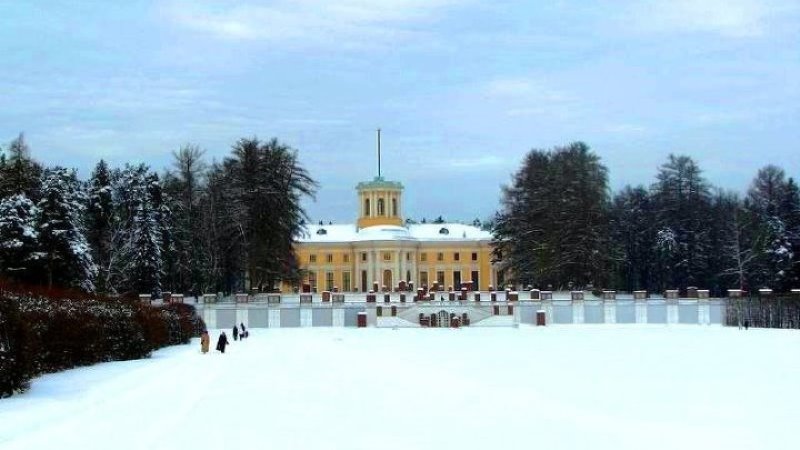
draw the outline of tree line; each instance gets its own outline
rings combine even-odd
[[[661,165],[652,184],[626,187],[612,194],[608,186],[608,170],[586,144],[578,142],[563,147],[530,150],[509,185],[503,187],[501,206],[494,219],[495,255],[510,282],[551,289],[606,288],[629,291],[638,290],[661,291],[674,288],[685,290],[689,286],[705,287],[717,294],[732,288],[751,290],[766,287],[783,292],[800,286],[800,195],[796,181],[777,166],[769,165],[758,170],[745,195],[715,187],[706,180],[696,162],[687,155],[672,155]]]
[[[315,195],[317,184],[299,163],[296,150],[276,140],[239,139],[222,161],[206,163],[203,150],[190,144],[174,152],[172,167],[160,174],[143,164],[112,168],[103,160],[99,161],[87,181],[79,180],[74,169],[43,166],[33,158],[21,134],[0,152],[0,277],[20,283],[78,288],[84,291],[118,295],[150,293],[159,298],[163,291],[188,293],[229,292],[252,288],[268,289],[280,280],[297,281],[300,269],[292,249],[293,238],[301,232],[307,215],[301,206],[302,197]]]

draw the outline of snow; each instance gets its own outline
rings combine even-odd
[[[407,226],[381,225],[368,227],[358,230],[355,224],[306,225],[305,234],[299,238],[299,242],[349,242],[372,241],[396,241],[400,240],[419,241],[488,241],[492,239],[492,234],[475,226],[455,223],[443,223],[439,224],[411,224]],[[447,233],[441,233],[444,228]],[[319,232],[324,229],[324,233]]]
[[[163,349],[148,360],[108,363],[40,377],[26,394],[0,401],[0,449],[192,449],[314,448],[353,449],[531,448],[554,449],[794,449],[800,368],[800,334],[790,330],[739,330],[717,326],[585,326],[534,328],[388,329],[322,328],[253,330],[250,339],[231,343],[226,354],[200,354],[197,338],[191,345]],[[219,332],[211,332],[214,349]]]

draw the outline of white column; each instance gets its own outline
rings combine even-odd
[[[573,318],[573,323],[579,324],[583,324],[585,322],[585,318],[584,301],[582,300],[572,300]]]
[[[300,308],[300,327],[312,327],[312,308]]]
[[[212,329],[217,329],[216,320],[217,314],[216,307],[212,307],[208,305],[204,305],[203,310],[203,319],[206,324],[207,328]]]
[[[710,325],[711,321],[710,320],[710,305],[708,299],[700,299],[698,302],[698,323],[704,325]]]
[[[634,302],[635,310],[636,324],[647,324],[647,302],[644,300],[637,300]]]
[[[611,324],[616,324],[616,301],[612,300],[604,300],[604,323]]]
[[[236,320],[235,325],[240,325],[238,324],[244,323],[246,327],[249,327],[249,310],[243,305],[237,305],[236,314]]]
[[[332,311],[332,327],[345,327],[345,310],[342,308],[333,308]]]
[[[667,324],[677,324],[679,321],[679,307],[677,301],[667,301],[666,307],[667,317]]]
[[[280,328],[281,324],[280,317],[280,308],[271,308],[268,312],[268,328]]]

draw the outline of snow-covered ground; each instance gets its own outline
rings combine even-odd
[[[293,449],[512,449],[796,449],[800,384],[800,333],[784,330],[741,330],[716,327],[682,326],[588,325],[538,328],[426,329],[377,329],[323,328],[255,330],[248,341],[233,343],[226,354],[200,354],[199,343],[161,350],[148,360],[103,364],[40,377],[27,394],[0,401],[0,449]]]

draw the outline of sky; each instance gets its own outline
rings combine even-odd
[[[86,178],[100,157],[116,165],[141,161],[160,171],[170,166],[173,151],[190,142],[205,149],[208,161],[224,159],[234,141],[243,137],[276,138],[297,150],[301,163],[320,184],[316,199],[305,204],[311,219],[351,223],[357,212],[355,185],[376,175],[376,128],[382,128],[382,175],[405,184],[405,216],[469,221],[490,216],[498,207],[502,185],[507,184],[528,151],[584,141],[603,159],[614,191],[627,184],[650,184],[670,152],[693,156],[713,184],[743,192],[759,167],[774,163],[800,178],[800,2],[763,0],[542,1],[364,0],[228,1],[180,0],[108,2],[0,0],[0,144],[5,145],[23,131],[37,160],[76,168]]]

